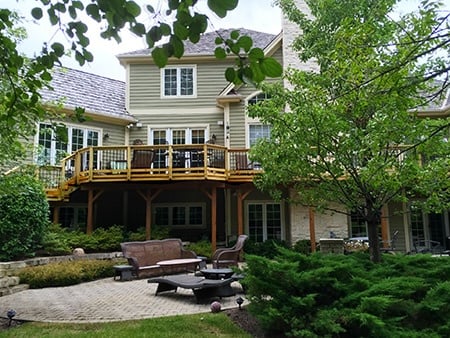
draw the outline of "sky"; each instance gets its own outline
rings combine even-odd
[[[94,61],[80,67],[73,57],[64,57],[63,66],[79,69],[88,72],[124,81],[125,77],[125,72],[115,55],[127,52],[147,48],[144,40],[129,33],[125,29],[122,35],[122,41],[119,45],[113,40],[109,41],[103,39],[99,36],[100,30],[100,24],[84,16],[83,21],[89,24],[88,36],[91,42],[88,48],[94,55]],[[240,0],[237,8],[229,13],[223,20],[208,11],[205,0],[199,0],[198,11],[207,14],[210,19],[209,31],[221,28],[245,28],[258,31],[275,34],[279,33],[281,29],[281,10],[273,5],[273,0]],[[56,41],[61,42],[66,41],[65,37],[55,26],[51,26],[46,17],[37,22],[33,21],[30,13],[32,8],[37,5],[37,1],[29,0],[0,0],[0,8],[9,8],[18,12],[24,19],[22,25],[27,29],[28,37],[19,47],[20,51],[28,56],[32,56],[40,51],[44,42],[51,44]],[[416,9],[420,0],[402,0],[397,13],[404,13]],[[150,3],[156,10],[164,0],[134,0],[142,5]],[[150,25],[149,13],[144,10],[139,20],[145,24]],[[446,0],[446,6],[450,10],[450,1]]]
[[[63,66],[80,69],[84,71],[120,80],[125,80],[125,72],[115,55],[127,52],[147,48],[144,40],[125,31],[122,35],[122,43],[118,44],[113,40],[109,41],[103,39],[99,36],[100,30],[99,24],[87,17],[86,22],[90,22],[88,36],[92,42],[88,48],[94,55],[94,61],[85,65],[81,68],[73,58],[67,57],[63,58]],[[211,21],[209,31],[221,28],[245,28],[263,32],[277,34],[281,29],[281,13],[280,9],[272,5],[273,0],[240,0],[238,7],[227,15],[225,20],[214,16],[208,9],[205,0],[200,0],[198,11],[207,14]],[[19,46],[19,50],[27,55],[31,56],[40,51],[44,42],[51,43],[57,41],[62,42],[66,41],[65,37],[56,27],[51,25],[46,17],[35,23],[30,14],[32,8],[36,6],[38,2],[31,0],[0,0],[0,8],[8,8],[16,10],[21,16],[25,17],[22,25],[27,29],[28,39]],[[161,0],[134,0],[141,4],[152,4],[156,10]],[[142,17],[142,23],[149,25],[148,12],[143,10]]]

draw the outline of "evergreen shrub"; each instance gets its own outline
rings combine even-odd
[[[383,255],[383,263],[373,264],[366,253],[354,253],[350,255],[317,254],[305,255],[279,246],[274,254],[274,259],[253,255],[246,255],[247,264],[244,281],[250,301],[249,310],[254,313],[266,330],[271,334],[283,333],[288,336],[299,337],[435,337],[450,336],[450,318],[447,314],[450,308],[450,259],[446,257],[433,257],[429,255]]]
[[[114,271],[113,266],[119,263],[113,260],[77,260],[73,261],[70,261],[46,264],[47,265],[34,266],[26,267],[19,272],[20,283],[29,284],[30,288],[40,288],[51,287],[68,286],[103,278],[112,277],[114,276]]]

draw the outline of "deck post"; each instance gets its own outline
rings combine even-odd
[[[152,201],[151,194],[151,190],[147,190],[146,192],[146,196],[145,200],[146,204],[146,219],[145,223],[146,235],[146,240],[150,240],[151,236],[151,209]]]
[[[211,244],[213,252],[216,250],[217,246],[217,188],[213,186],[211,193]]]
[[[94,191],[91,187],[88,191],[88,200],[87,221],[86,232],[88,235],[92,234],[93,230],[93,215],[94,203],[97,199],[99,197],[103,194],[103,191],[100,191],[95,194],[94,195]]]

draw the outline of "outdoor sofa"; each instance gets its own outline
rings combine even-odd
[[[150,277],[184,272],[189,271],[195,271],[198,263],[179,264],[159,266],[157,263],[161,261],[181,259],[193,259],[197,258],[196,252],[184,249],[181,239],[171,238],[171,239],[155,240],[128,242],[121,243],[121,248],[124,256],[132,267],[137,278]]]

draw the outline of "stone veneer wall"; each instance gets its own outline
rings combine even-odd
[[[20,270],[28,266],[32,266],[45,265],[50,263],[83,259],[113,259],[122,258],[123,256],[122,252],[115,252],[111,253],[100,253],[77,255],[54,256],[48,257],[41,257],[33,258],[22,261],[0,262],[0,297],[9,294],[27,289],[29,285],[20,284],[20,279],[16,276]]]

